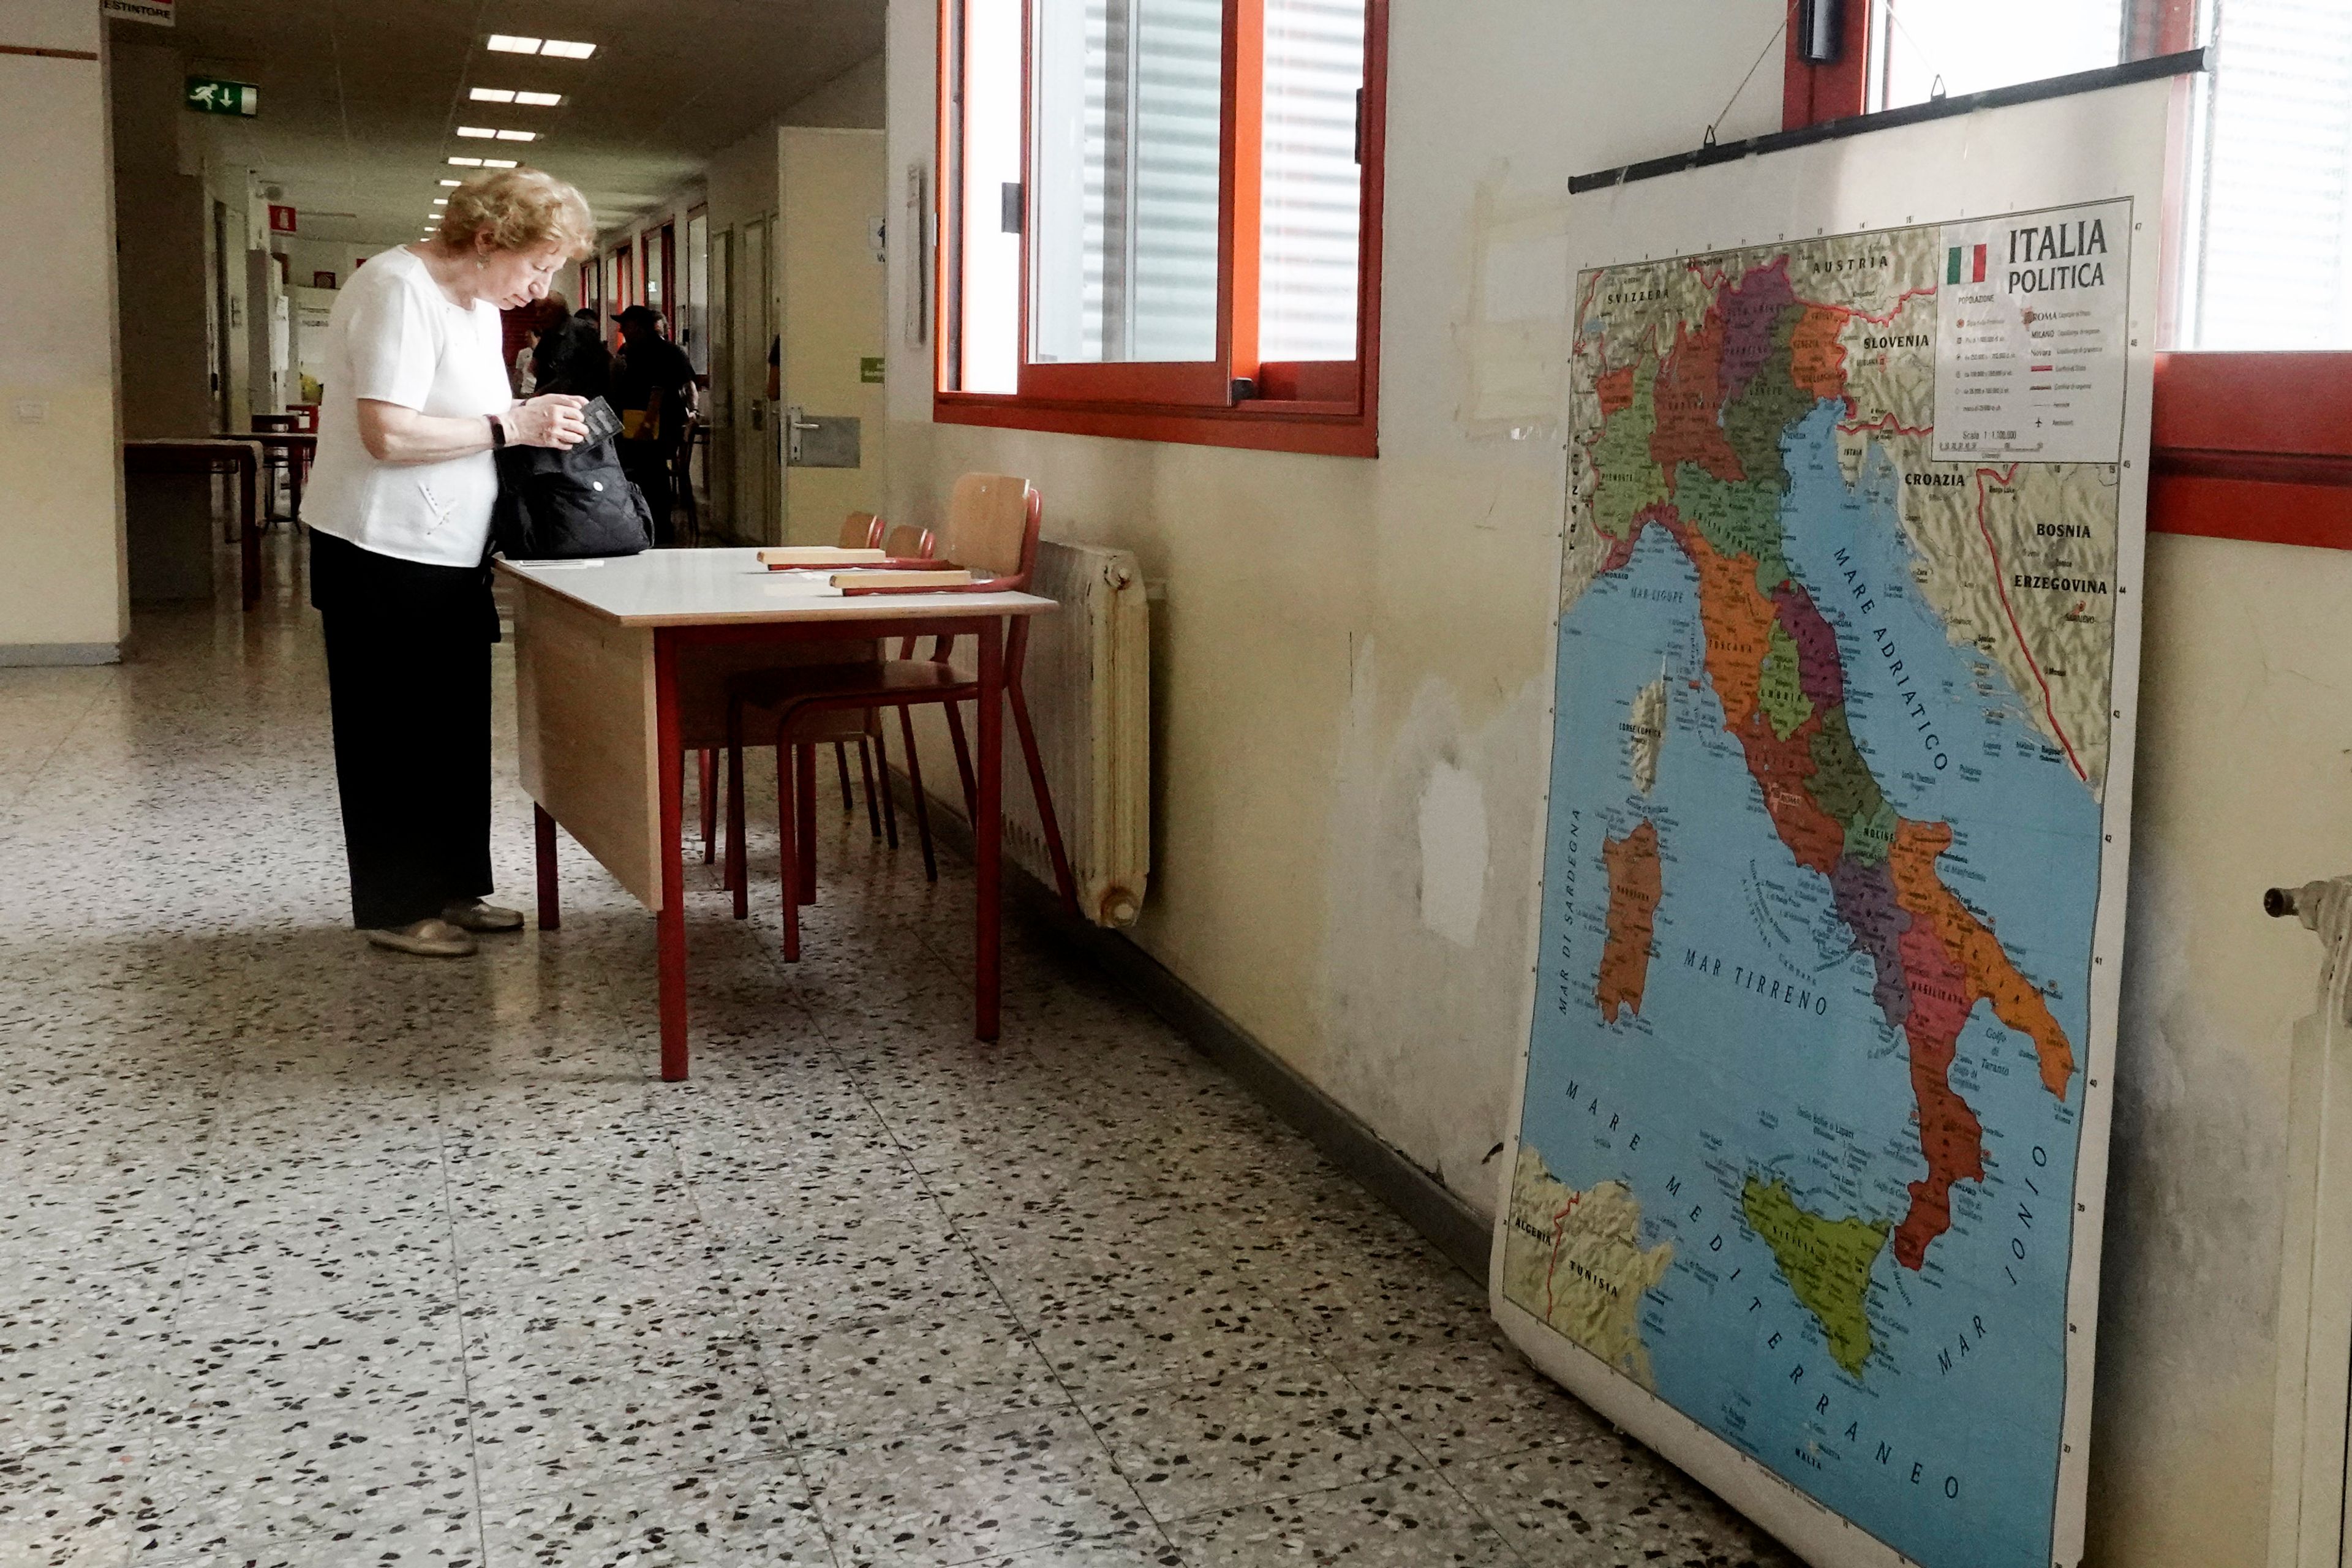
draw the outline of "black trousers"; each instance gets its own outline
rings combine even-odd
[[[485,570],[417,563],[370,552],[315,530],[310,534],[311,599],[324,625],[338,783],[350,871],[353,921],[362,931],[406,925],[489,892],[490,646],[498,626]]]
[[[638,441],[616,440],[615,447],[624,472],[643,491],[655,522],[656,544],[667,547],[676,542],[671,515],[674,501],[673,486],[665,443],[648,440]]]

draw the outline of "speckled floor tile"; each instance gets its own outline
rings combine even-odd
[[[373,1541],[472,1536],[477,1531],[470,1441],[464,1412],[413,1415],[393,1423],[361,1405],[336,1410],[217,1418],[208,1414],[158,1424],[140,1469],[133,1521],[142,1553],[159,1563],[205,1553],[235,1562],[326,1534]]]
[[[1506,1458],[1465,1461],[1444,1473],[1533,1568],[1630,1568],[1661,1563],[1682,1568],[1801,1568],[1795,1559],[1686,1478],[1630,1440],[1605,1432],[1591,1440]]]
[[[0,1326],[0,1455],[39,1446],[80,1446],[135,1428],[142,1420],[183,1398],[181,1372],[161,1315],[147,1331],[126,1331],[102,1322]]]
[[[1255,1372],[1316,1356],[1312,1342],[1292,1319],[1244,1292],[1203,1290],[1178,1295],[1097,1293],[1041,1311],[1025,1325],[1056,1373],[1082,1398],[1104,1397],[1179,1381],[1208,1379]]]
[[[720,1321],[691,1315],[582,1321],[560,1306],[540,1314],[499,1312],[467,1319],[466,1339],[475,1450],[484,1500],[502,1502],[557,1489],[592,1489],[614,1470],[691,1471],[796,1447],[800,1439],[788,1413],[780,1411],[756,1349]]]
[[[1308,1362],[1142,1391],[1119,1398],[1085,1404],[1088,1419],[1148,1508],[1162,1524],[1246,1502],[1382,1479],[1422,1468],[1413,1450],[1366,1397],[1324,1363]]]
[[[688,867],[697,1072],[686,1085],[659,1082],[651,922],[566,835],[563,930],[497,938],[467,964],[420,964],[371,950],[349,929],[320,641],[290,542],[275,534],[264,605],[140,609],[136,659],[110,671],[0,671],[0,881],[26,913],[0,935],[0,1564],[244,1568],[830,1563],[833,1568],[1131,1568],[1328,1562],[1591,1563],[1783,1562],[1683,1478],[1613,1435],[1500,1346],[1476,1286],[1129,995],[1021,917],[1007,922],[1003,1038],[971,1039],[971,869],[950,854],[929,885],[912,848],[876,848],[861,816],[820,812],[824,885],[800,964],[777,954],[773,828],[753,820],[754,921],[736,923],[709,868]],[[530,811],[515,774],[511,642],[496,650],[493,872],[507,901],[530,902]]]
[[[1429,1463],[1440,1467],[1559,1444],[1606,1438],[1610,1428],[1586,1406],[1545,1377],[1490,1327],[1485,1333],[1466,1331],[1452,1341],[1386,1350],[1339,1362],[1339,1371],[1370,1398]]]
[[[781,1397],[793,1405],[800,1426],[814,1442],[835,1444],[1043,1409],[1068,1407],[1069,1398],[1048,1364],[1001,1307],[974,1302],[957,1310],[832,1326],[762,1346]]]
[[[747,1320],[762,1337],[780,1341],[826,1326],[899,1317],[923,1310],[959,1311],[968,1303],[992,1305],[998,1300],[993,1288],[952,1227],[936,1215],[920,1223],[887,1213],[876,1217],[851,1212],[813,1218],[804,1231],[723,1237],[716,1244],[730,1288]]]
[[[795,1461],[760,1458],[693,1474],[649,1468],[602,1477],[592,1489],[567,1489],[484,1507],[483,1528],[488,1561],[492,1568],[773,1568],[787,1564],[834,1568],[834,1558]]]
[[[1519,1561],[1499,1533],[1441,1480],[1426,1473],[1245,1506],[1173,1525],[1170,1532],[1189,1568],[1288,1568],[1299,1564],[1345,1563],[1390,1568],[1520,1568]]]
[[[1097,1542],[1155,1542],[1158,1528],[1076,1413],[1033,1412],[1013,1417],[848,1446],[812,1449],[803,1460],[810,1486],[843,1568],[919,1568],[970,1563],[978,1558]]]
[[[419,1419],[431,1423],[465,1412],[466,1384],[457,1310],[427,1305],[414,1312],[327,1311],[297,1318],[244,1309],[188,1307],[176,1316],[169,1338],[173,1404],[228,1415],[281,1416],[312,1412],[367,1412],[373,1425],[390,1429]]]
[[[134,1542],[132,1517],[138,1508],[138,1453],[130,1444],[117,1441],[0,1455],[0,1561],[32,1568],[120,1568],[128,1562]]]

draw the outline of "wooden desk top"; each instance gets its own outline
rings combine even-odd
[[[796,622],[856,622],[1035,615],[1057,608],[1054,600],[1024,593],[915,593],[844,596],[831,587],[824,573],[772,573],[758,563],[755,549],[650,550],[637,555],[596,562],[496,562],[500,572],[626,626],[664,626]]]

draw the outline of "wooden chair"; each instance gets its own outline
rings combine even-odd
[[[703,859],[707,865],[714,859],[718,842],[716,833],[719,771],[717,748],[700,748],[697,753]],[[878,515],[856,510],[847,514],[836,541],[840,548],[878,549],[887,525]],[[858,742],[874,835],[877,839],[884,837],[885,822],[877,813],[874,770],[866,733],[854,737]],[[846,739],[835,742],[845,813],[856,809],[846,764]],[[889,813],[888,839],[891,847],[896,848],[895,808],[885,795],[880,809]],[[736,872],[730,861],[728,876],[731,887]]]
[[[754,715],[772,727],[781,757],[793,738],[823,714],[855,712],[869,716],[888,706],[906,711],[919,705],[942,705],[950,717],[951,735],[961,739],[959,703],[981,699],[978,682],[963,680],[952,668],[952,637],[940,637],[928,658],[913,658],[911,637],[902,644],[899,657],[862,664],[746,672],[728,682],[727,726],[731,743],[748,732]],[[1025,588],[1034,566],[1042,518],[1041,497],[1021,479],[1004,475],[966,474],[954,486],[938,549],[944,557],[988,576],[985,591],[1006,592]],[[800,949],[798,904],[814,900],[813,847],[805,802],[814,784],[811,762],[803,752],[795,782],[780,770],[778,786],[783,887],[783,955],[797,960]],[[1024,618],[1014,618],[1006,648],[1004,685],[1066,911],[1076,915],[1076,892],[1021,685],[1027,637]],[[908,722],[902,731],[908,740],[909,781],[918,803],[922,799],[919,758]],[[730,783],[730,834],[740,833],[740,780]],[[968,753],[958,748],[968,805],[976,798]]]

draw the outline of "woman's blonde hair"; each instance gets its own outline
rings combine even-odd
[[[574,186],[544,172],[526,167],[491,172],[470,180],[451,192],[440,225],[440,242],[451,250],[472,250],[486,236],[493,248],[509,251],[536,250],[550,245],[562,246],[568,259],[588,255],[594,249],[595,234],[588,203]]]

